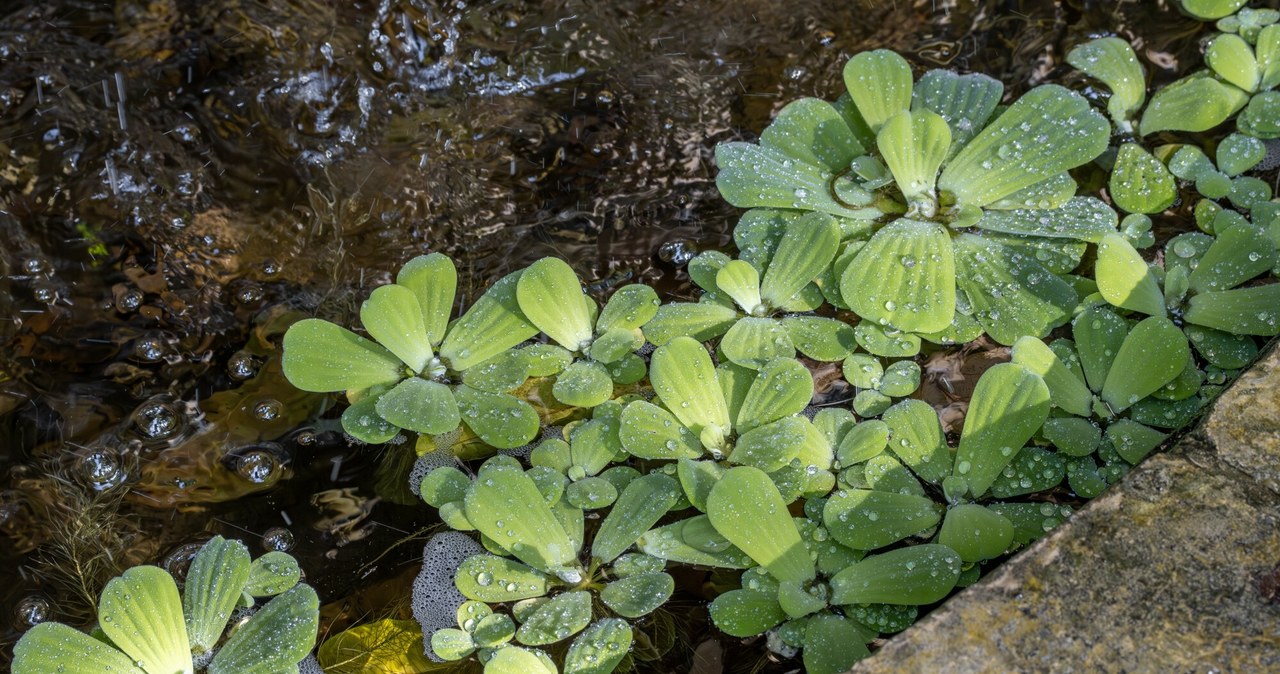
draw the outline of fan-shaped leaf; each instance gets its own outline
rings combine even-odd
[[[843,77],[851,98],[862,117],[873,132],[877,132],[893,116],[910,108],[912,95],[912,75],[910,67],[904,58],[895,52],[883,49],[858,53],[845,65]]]
[[[520,643],[528,645],[547,645],[563,640],[585,629],[591,620],[591,593],[584,591],[573,591],[557,595],[539,607],[525,619],[516,634],[516,638]]]
[[[944,545],[927,544],[903,548],[880,554],[870,556],[838,573],[831,579],[832,603],[844,604],[882,603],[900,605],[923,605],[938,601],[954,588],[960,574],[961,560],[958,554]]]
[[[517,296],[517,288],[522,272],[517,271],[502,278],[481,295],[467,311],[452,325],[439,349],[440,356],[447,360],[453,370],[462,371],[476,364],[482,363],[536,335],[539,330],[522,313]]]
[[[1249,97],[1246,92],[1231,84],[1219,81],[1206,72],[1199,72],[1183,78],[1155,92],[1146,108],[1140,123],[1140,131],[1143,136],[1166,130],[1199,132],[1208,130],[1224,122],[1248,103]]]
[[[886,546],[931,528],[941,519],[940,507],[926,496],[861,489],[851,489],[837,491],[827,502],[823,510],[823,522],[834,539],[844,545],[857,550],[870,550]]]
[[[654,318],[644,326],[644,334],[649,341],[660,347],[678,337],[691,337],[700,341],[709,340],[724,334],[739,318],[739,313],[732,307],[710,302],[662,304]]]
[[[515,601],[544,596],[549,590],[551,578],[531,567],[511,559],[485,554],[469,557],[458,566],[454,578],[454,583],[463,596],[473,600],[494,603]]]
[[[888,446],[889,450],[924,480],[936,484],[952,472],[952,457],[946,445],[938,415],[929,404],[918,400],[904,400],[886,410],[881,417],[892,433]]]
[[[771,573],[779,581],[809,581],[815,576],[815,570],[786,506],[769,476],[757,468],[740,466],[726,472],[711,490],[707,500],[707,515],[717,531]]]
[[[667,411],[646,401],[633,401],[624,408],[619,434],[623,446],[634,456],[647,459],[658,459],[699,458],[703,453],[697,435],[688,429]]]
[[[718,596],[708,607],[713,621],[720,630],[731,636],[740,637],[747,637],[761,634],[783,622],[787,617],[774,594],[742,589],[727,592]]]
[[[1048,387],[1053,404],[1072,414],[1086,417],[1092,414],[1092,394],[1082,379],[1064,365],[1053,351],[1042,341],[1033,337],[1023,337],[1015,342],[1012,352],[1012,362],[1022,365],[1042,378]]]
[[[1056,85],[1043,85],[1033,89],[1019,98],[993,122],[981,131],[944,169],[939,180],[939,188],[953,194],[958,204],[983,206],[1031,185],[1092,160],[1107,148],[1111,125],[1078,94]]]
[[[675,480],[658,472],[633,479],[622,492],[596,533],[592,546],[592,556],[605,564],[611,562],[629,548],[665,514],[680,498],[680,486]]]
[[[910,201],[925,199],[932,200],[939,168],[946,157],[951,144],[951,132],[945,120],[939,115],[928,110],[902,111],[888,120],[878,132],[877,145],[903,196]]]
[[[315,392],[328,392],[365,389],[373,386],[394,383],[405,375],[404,364],[387,349],[344,328],[320,319],[304,319],[290,326],[283,340],[283,370],[290,383],[301,390]]]
[[[730,463],[755,467],[765,472],[773,472],[788,464],[797,457],[807,437],[806,430],[807,421],[799,417],[791,416],[755,428],[740,435],[729,457]]]
[[[901,218],[882,228],[861,250],[841,279],[841,295],[854,311],[866,319],[910,332],[936,332],[951,324],[955,309],[955,266],[950,238],[944,229],[935,223]]]
[[[616,613],[627,618],[639,618],[652,612],[668,600],[674,590],[674,579],[665,572],[648,572],[629,576],[607,584],[600,592],[600,598],[603,603]]]
[[[641,284],[631,284],[618,289],[609,299],[596,322],[596,331],[602,334],[613,329],[635,330],[640,328],[655,316],[660,304],[657,294],[651,287]]]
[[[715,433],[729,433],[730,420],[726,402],[717,382],[715,369],[703,344],[687,337],[679,337],[658,348],[652,356],[650,377],[655,391],[660,399],[685,426],[700,436],[709,428]]]
[[[593,334],[592,323],[578,277],[567,263],[557,258],[542,258],[531,265],[522,273],[518,281],[516,293],[521,310],[531,323],[562,346],[572,351],[580,350]]]
[[[606,618],[594,623],[580,634],[571,645],[564,659],[564,674],[611,674],[630,651],[632,640],[632,629],[624,619]]]
[[[218,642],[248,580],[251,561],[247,548],[237,540],[227,541],[220,536],[216,536],[203,546],[192,561],[188,571],[183,593],[183,606],[188,639],[193,652],[207,652]]]
[[[999,210],[987,210],[976,226],[982,229],[1015,235],[1072,239],[1097,243],[1103,236],[1116,232],[1119,218],[1105,203],[1093,197],[1080,197],[1068,200],[1060,207],[1044,209],[1038,208]]]
[[[1050,395],[1047,387],[1040,377],[1021,365],[1006,362],[988,369],[977,382],[965,420],[964,430],[956,456],[955,473],[967,480],[973,497],[981,496],[1012,458],[1044,423],[1050,408]]]
[[[109,644],[61,623],[45,622],[33,627],[25,633],[14,647],[13,674],[48,674],[55,672],[70,674],[100,674],[107,671],[116,674],[151,674],[137,667],[129,657]],[[179,671],[191,672],[191,665],[189,660]]]
[[[1188,322],[1227,332],[1248,335],[1273,336],[1280,333],[1280,284],[1273,284],[1223,291],[1201,293],[1192,297],[1188,303],[1184,317]]]
[[[262,598],[277,595],[299,583],[302,573],[299,564],[292,556],[280,551],[270,551],[253,561],[250,567],[248,576],[243,586],[243,591],[250,596]]]
[[[811,402],[814,386],[812,375],[799,361],[787,358],[779,358],[771,361],[760,368],[758,375],[752,383],[737,415],[738,422],[736,426],[739,433],[744,433],[801,411]]]
[[[464,385],[456,388],[454,392],[460,414],[465,423],[485,443],[501,449],[518,447],[531,441],[540,427],[540,416],[528,403],[511,395],[482,392]]]
[[[1177,198],[1177,187],[1173,176],[1161,161],[1135,143],[1125,143],[1119,150],[1109,183],[1110,194],[1116,205],[1127,212],[1149,214],[1161,212],[1170,207]]]
[[[98,610],[100,627],[112,642],[150,674],[167,674],[192,671],[191,654],[183,613],[182,603],[174,579],[159,567],[139,566],[128,569],[120,576],[109,581],[102,593]]]
[[[1145,74],[1129,42],[1116,37],[1105,37],[1092,40],[1075,47],[1067,55],[1068,63],[1105,84],[1112,91],[1107,105],[1109,114],[1118,125],[1127,125],[1127,121],[1141,109],[1146,97]]]
[[[307,585],[296,585],[270,601],[245,624],[236,630],[214,658],[208,670],[210,674],[271,674],[284,670],[305,658],[315,645],[319,621],[319,602],[315,591]]]
[[[1099,241],[1096,268],[1096,275],[1099,291],[1108,302],[1115,306],[1151,315],[1163,315],[1165,311],[1163,295],[1155,278],[1147,264],[1129,242],[1120,234],[1109,234]]]
[[[554,573],[557,569],[575,564],[577,551],[565,531],[546,504],[532,479],[517,467],[489,462],[483,467],[469,489],[465,498],[466,517],[481,533],[496,541],[522,561],[540,571]]]
[[[361,321],[368,333],[416,373],[423,371],[434,355],[415,294],[407,288],[394,284],[388,284],[375,289],[361,306],[360,313]]]
[[[378,398],[376,404],[377,415],[398,427],[420,433],[433,434],[446,433],[455,430],[462,421],[453,390],[443,384],[415,377],[403,381],[395,387]]]
[[[834,173],[825,168],[798,161],[778,150],[745,143],[722,143],[715,148],[716,163],[720,170],[715,183],[724,199],[735,206],[747,208],[762,207],[808,210],[857,219],[871,219],[879,215],[879,211],[871,207],[873,195],[847,180],[835,180]]]
[[[833,217],[815,213],[806,215],[788,227],[770,261],[760,287],[761,298],[772,307],[782,307],[827,268],[836,254],[839,243],[839,229]]]
[[[838,674],[848,671],[854,663],[869,656],[870,652],[865,645],[865,629],[850,619],[834,615],[824,614],[809,620],[805,629],[803,649],[803,661],[807,674]]]
[[[416,298],[431,346],[440,344],[445,336],[456,293],[457,275],[453,260],[440,253],[433,253],[425,256],[418,256],[404,265],[397,274],[396,284],[409,289]]]
[[[1075,290],[1065,281],[1045,268],[1035,257],[1023,254],[1010,247],[983,237],[967,234],[954,241],[959,285],[968,299],[974,315],[992,339],[1002,344],[1011,344],[1023,335],[1046,336],[1050,330],[1067,322],[1078,300]]]
[[[799,161],[837,172],[846,169],[854,158],[862,155],[866,152],[840,113],[830,104],[817,98],[802,98],[786,105],[761,135],[760,145],[774,149]]]
[[[951,71],[936,69],[928,72],[916,82],[913,92],[912,110],[928,110],[938,114],[947,122],[951,132],[951,155],[962,148],[983,128],[1003,96],[1003,85],[997,80],[982,74],[959,75]]]
[[[568,367],[558,375],[552,391],[555,398],[566,405],[582,408],[592,408],[610,399],[613,394],[613,382],[605,366],[593,361],[577,361]]]
[[[1222,33],[1213,38],[1205,52],[1205,63],[1224,80],[1248,92],[1256,91],[1262,75],[1252,46],[1237,34]]]
[[[976,504],[960,504],[949,509],[938,535],[938,542],[956,551],[963,562],[970,563],[991,559],[1000,555],[1012,544],[1014,533],[1013,524],[1001,514]]]

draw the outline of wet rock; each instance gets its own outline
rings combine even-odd
[[[1238,380],[1221,397],[1206,421],[1201,432],[1221,460],[1245,473],[1276,493],[1280,495],[1280,397],[1276,392],[1280,379],[1280,351],[1274,350],[1242,374]]]

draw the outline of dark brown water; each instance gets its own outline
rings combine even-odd
[[[1137,41],[1139,53],[1162,82],[1196,64],[1200,26],[1157,2],[886,0],[473,2],[305,0],[9,0],[0,4],[0,422],[0,564],[11,570],[0,590],[0,666],[33,610],[69,623],[92,620],[89,601],[107,579],[134,563],[159,563],[215,532],[245,539],[257,552],[290,539],[336,628],[401,607],[432,517],[404,488],[411,447],[350,447],[334,429],[325,398],[293,391],[278,373],[278,338],[291,319],[314,313],[345,322],[368,289],[389,279],[401,262],[426,251],[443,250],[459,260],[463,304],[488,281],[544,255],[564,256],[599,291],[640,279],[675,294],[685,291],[681,262],[697,250],[728,247],[736,212],[717,197],[712,151],[717,142],[754,137],[785,102],[801,96],[836,97],[844,60],[861,49],[896,48],[919,66],[981,71],[1001,78],[1013,94],[1046,80],[1086,87],[1061,60],[1070,47],[1094,34],[1117,33]],[[688,670],[689,646],[665,660],[665,671]]]

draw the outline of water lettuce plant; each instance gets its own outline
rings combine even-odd
[[[873,233],[847,261],[838,280],[841,300],[863,319],[909,333],[938,334],[951,330],[959,315],[972,317],[992,338],[1007,344],[1023,334],[1043,335],[1068,319],[1077,299],[1072,287],[1039,260],[1054,251],[1070,256],[1073,241],[1093,241],[1116,228],[1115,216],[1100,201],[1074,197],[1076,184],[1066,171],[1093,160],[1106,149],[1110,125],[1080,96],[1054,84],[1036,87],[996,116],[1004,88],[986,76],[932,70],[915,83],[908,63],[895,53],[882,50],[857,54],[843,70],[848,94],[833,104],[806,98],[785,107],[757,144],[731,143],[717,147],[718,186],[727,200],[738,206],[823,212],[847,220],[870,222]]]
[[[529,366],[524,355],[510,350],[539,331],[521,312],[517,299],[519,270],[494,283],[457,321],[449,322],[456,294],[456,269],[448,257],[435,253],[410,260],[399,272],[395,283],[376,288],[360,309],[361,322],[376,342],[322,319],[306,319],[290,327],[284,339],[284,373],[299,389],[315,392],[345,391],[352,404],[343,415],[343,427],[349,434],[367,442],[386,442],[401,429],[427,434],[449,433],[465,422],[484,441],[496,447],[514,447],[527,443],[538,430],[538,413],[525,402],[507,394],[526,380]]]
[[[21,637],[14,651],[13,673],[26,674],[119,672],[125,674],[191,674],[198,671],[213,674],[274,674],[297,670],[297,665],[314,647],[318,626],[318,599],[312,587],[298,583],[301,573],[292,556],[275,551],[252,561],[244,544],[215,537],[202,547],[190,564],[181,594],[172,575],[155,566],[135,566],[105,585],[98,607],[98,628],[90,635],[63,624],[51,622],[38,624]],[[271,599],[223,635],[236,612],[254,606],[258,597]]]

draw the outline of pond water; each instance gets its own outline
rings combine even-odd
[[[289,549],[327,602],[325,630],[403,609],[424,541],[436,520],[405,488],[411,446],[353,447],[336,431],[325,398],[292,390],[279,373],[278,339],[290,321],[307,314],[347,322],[363,297],[411,257],[439,249],[458,260],[462,304],[485,284],[544,255],[565,257],[600,295],[621,283],[643,280],[672,295],[689,293],[681,265],[698,250],[728,247],[737,211],[718,198],[712,152],[719,141],[753,138],[784,103],[801,96],[836,97],[843,63],[860,49],[895,48],[920,68],[948,67],[997,75],[1013,94],[1049,80],[1088,90],[1062,59],[1068,49],[1092,34],[1117,33],[1131,40],[1162,82],[1196,63],[1201,26],[1158,2],[917,0],[822,2],[496,1],[146,0],[9,0],[0,10],[0,341],[0,564],[16,571],[0,591],[0,664],[30,620],[91,621],[91,599],[106,580],[132,564],[179,561],[212,532],[244,539],[254,550]],[[677,649],[653,671],[688,671],[693,649],[711,629],[686,625],[689,648]],[[688,603],[707,578],[688,578]]]

